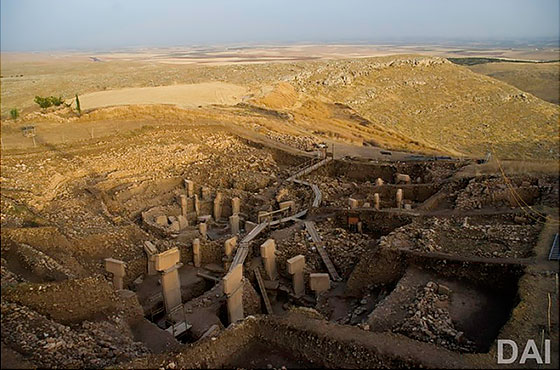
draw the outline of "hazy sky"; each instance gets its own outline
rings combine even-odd
[[[348,0],[128,0],[1,0],[1,50],[100,49],[134,46],[163,46],[236,43],[391,41],[399,40],[438,41],[444,39],[464,39],[477,40],[559,38],[559,0]]]

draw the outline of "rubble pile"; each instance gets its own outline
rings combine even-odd
[[[454,351],[467,352],[475,352],[475,346],[473,342],[466,338],[463,332],[456,329],[450,317],[449,312],[446,308],[452,298],[452,291],[447,287],[430,281],[418,293],[413,303],[406,306],[408,315],[404,321],[393,328],[393,331],[404,334],[414,339],[442,346]]]
[[[357,186],[356,184],[350,184],[340,179],[327,176],[319,175],[314,173],[314,174],[309,175],[307,181],[318,185],[322,194],[323,199],[323,203],[325,206],[340,207],[347,207],[347,197],[349,197]]]
[[[15,252],[18,256],[21,262],[32,272],[37,275],[46,277],[49,280],[57,280],[62,277],[67,278],[75,278],[74,274],[51,257],[40,251],[26,244],[19,244]]]
[[[8,265],[7,261],[3,258],[1,258],[1,266],[0,264],[1,272],[1,285],[3,289],[6,286],[16,285],[17,284],[26,281],[22,277],[8,269]]]
[[[386,236],[381,237],[380,246],[388,248],[402,248],[431,253],[437,252],[467,256],[474,256],[490,258],[525,258],[529,256],[533,246],[536,242],[540,229],[539,225],[505,223],[501,222],[487,223],[477,223],[469,221],[469,217],[463,217],[441,218],[433,217],[422,221],[418,220],[398,228]]]
[[[480,209],[484,206],[491,203],[494,199],[493,195],[497,189],[506,191],[507,187],[502,178],[486,179],[482,180],[473,177],[465,188],[457,192],[456,204],[455,208],[465,210]]]
[[[13,303],[8,303],[3,300],[1,306],[2,340],[28,358],[37,366],[47,368],[104,368],[148,354],[148,350],[142,343],[134,342],[128,329],[126,322],[118,317],[112,317],[107,321],[93,322],[85,321],[76,327],[70,327],[51,320],[26,307]]]
[[[290,258],[300,254],[305,256],[306,270],[313,271],[323,271],[322,263],[319,255],[312,245],[311,241],[305,229],[303,229],[293,233],[291,237],[289,238],[276,241],[277,246],[276,253],[277,257],[276,259],[279,271],[285,271],[286,267],[286,261]]]
[[[368,248],[369,242],[367,236],[362,234],[348,232],[345,228],[336,227],[334,220],[329,220],[318,225],[317,230],[325,243],[325,247],[331,259],[340,275],[348,277],[358,261]]]
[[[271,139],[289,146],[294,147],[303,151],[311,151],[315,150],[315,146],[318,142],[317,138],[313,138],[306,136],[295,136],[281,133],[274,131],[267,130],[264,135]]]

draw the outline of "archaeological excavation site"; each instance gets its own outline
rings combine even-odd
[[[250,136],[242,132],[204,125],[184,127],[146,127],[132,135],[117,135],[110,143],[101,139],[79,147],[2,156],[2,367],[122,368],[496,368],[496,340],[507,337],[520,343],[530,338],[552,338],[550,369],[558,367],[558,255],[550,251],[557,231],[558,177],[548,174],[510,174],[491,168],[488,158],[482,160],[405,154],[386,152],[377,159],[337,155],[337,147],[295,137]]]

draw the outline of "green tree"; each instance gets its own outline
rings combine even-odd
[[[17,108],[14,108],[10,110],[10,115],[13,120],[16,120],[19,116],[19,112]]]
[[[79,98],[77,93],[76,95],[76,108],[79,116],[81,116],[81,110]]]

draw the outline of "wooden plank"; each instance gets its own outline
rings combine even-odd
[[[258,268],[257,267],[254,271],[261,294],[265,303],[265,307],[268,314],[273,314],[273,312],[264,284],[262,277]]]

